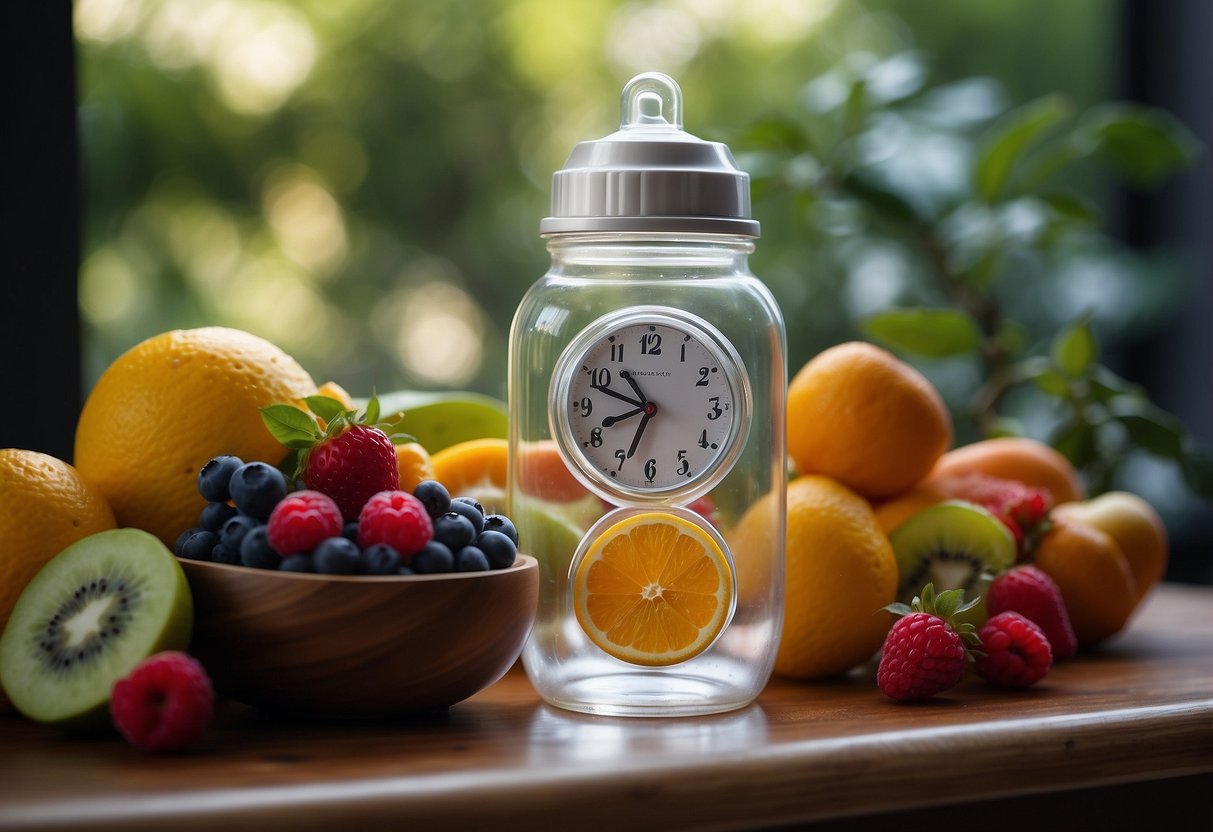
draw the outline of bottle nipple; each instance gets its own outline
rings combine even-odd
[[[621,96],[621,110],[620,131],[626,131],[642,129],[677,132],[682,130],[682,101],[680,88],[672,78],[662,73],[651,72],[637,75],[624,86]]]

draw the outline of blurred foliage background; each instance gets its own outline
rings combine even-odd
[[[86,215],[80,287],[86,389],[116,356],[143,338],[170,328],[222,324],[257,332],[295,355],[319,379],[334,379],[357,395],[406,388],[466,388],[505,398],[505,344],[514,307],[548,262],[537,221],[546,214],[550,177],[577,141],[607,135],[618,123],[618,92],[631,74],[654,69],[672,74],[683,88],[687,130],[728,144],[755,179],[755,214],[764,228],[752,266],[776,294],[787,320],[792,371],[827,345],[862,336],[899,348],[938,384],[956,415],[960,440],[1008,428],[1063,443],[1101,488],[1126,486],[1189,517],[1208,510],[1195,500],[1207,471],[1193,460],[1187,432],[1104,364],[1168,325],[1193,279],[1173,253],[1131,251],[1100,229],[1115,225],[1119,184],[1156,185],[1199,152],[1183,128],[1154,113],[1121,113],[1119,140],[1104,145],[1078,147],[1117,90],[1119,5],[1111,0],[744,0],[346,0],[75,0]],[[959,308],[969,319],[946,351],[913,349],[923,325],[887,313],[916,306]],[[1054,165],[1027,184],[1013,176],[1022,156]],[[979,401],[998,374],[1006,375],[993,403]],[[991,134],[1013,145],[990,163]],[[1070,148],[1070,157],[1049,163],[1048,147]],[[998,321],[983,319],[982,302],[996,307]]]

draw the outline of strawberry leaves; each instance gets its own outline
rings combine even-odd
[[[417,441],[414,437],[401,430],[399,421],[394,423],[380,422],[380,408],[377,396],[372,395],[362,412],[345,408],[341,402],[331,397],[315,395],[303,398],[307,411],[293,404],[277,403],[261,408],[260,413],[265,426],[279,443],[295,452],[292,479],[299,479],[306,469],[308,456],[313,449],[340,435],[353,425],[361,425],[381,430],[394,445]]]

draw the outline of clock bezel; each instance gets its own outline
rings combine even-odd
[[[745,365],[738,351],[720,330],[697,315],[668,306],[646,305],[629,307],[605,314],[584,327],[563,350],[554,368],[549,391],[549,429],[573,475],[593,493],[617,505],[644,507],[685,505],[709,492],[733,469],[744,448],[751,427],[752,391]],[[605,476],[587,456],[575,436],[568,402],[575,375],[589,351],[610,334],[631,326],[652,324],[673,328],[696,339],[708,350],[719,364],[732,397],[733,420],[722,449],[709,466],[682,482],[667,486],[636,486]]]

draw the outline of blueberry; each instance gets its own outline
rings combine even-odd
[[[401,564],[400,554],[396,549],[386,544],[375,544],[360,552],[358,562],[358,570],[359,574],[378,575],[396,574]]]
[[[458,497],[451,501],[450,511],[464,516],[472,523],[475,534],[479,534],[484,529],[485,517],[483,507],[474,498],[464,497]]]
[[[189,536],[182,545],[181,557],[197,560],[210,560],[213,548],[219,543],[218,537],[212,532],[204,530],[199,530]]]
[[[263,462],[250,462],[237,469],[230,479],[230,487],[231,497],[240,511],[263,521],[267,520],[274,507],[285,497],[287,492],[286,481],[281,471]]]
[[[454,557],[450,549],[444,544],[435,540],[431,540],[419,551],[411,556],[409,564],[414,572],[421,574],[430,574],[450,572],[454,567]]]
[[[315,573],[316,569],[313,556],[309,553],[293,555],[283,559],[279,567],[279,571],[306,573]]]
[[[500,569],[512,566],[516,559],[517,548],[513,541],[503,533],[496,531],[486,530],[477,537],[475,546],[483,551],[491,568]]]
[[[193,527],[184,531],[179,535],[174,544],[174,554],[178,556],[182,556],[182,549],[187,539],[194,534],[203,530],[198,527]]]
[[[230,455],[221,455],[213,458],[207,462],[199,472],[197,479],[197,488],[200,494],[209,502],[224,502],[230,499],[229,483],[232,476],[244,463],[238,457]]]
[[[332,537],[324,540],[314,549],[313,556],[317,572],[327,574],[354,574],[357,570],[359,562],[359,550],[356,544],[344,537]]]
[[[237,510],[225,502],[211,502],[202,510],[199,520],[199,526],[204,529],[218,534],[225,523],[237,514]]]
[[[516,528],[512,521],[506,516],[498,514],[492,514],[485,517],[485,531],[489,530],[499,532],[507,536],[514,544],[516,548],[519,544],[519,536]]]
[[[230,548],[222,543],[220,543],[213,548],[210,558],[213,562],[234,565],[238,565],[241,563],[239,550]]]
[[[413,494],[425,507],[431,518],[436,518],[450,511],[451,498],[447,489],[440,483],[434,480],[424,480],[415,487]]]
[[[235,552],[239,553],[242,540],[249,531],[261,525],[261,522],[254,518],[243,514],[238,514],[224,523],[219,533],[220,540],[223,545]]]
[[[279,568],[282,558],[269,544],[266,526],[260,525],[245,534],[240,544],[240,554],[241,562],[246,566],[263,569],[275,569]]]
[[[359,530],[359,522],[355,520],[343,523],[342,536],[352,541],[357,542]]]
[[[413,569],[408,566],[401,566],[398,570],[396,574],[401,575],[412,575],[417,574]]]
[[[485,553],[475,546],[468,545],[462,548],[455,554],[455,571],[462,572],[488,571],[490,566]]]
[[[433,538],[444,544],[453,551],[457,551],[464,546],[471,544],[474,540],[477,533],[471,520],[461,514],[453,512],[448,512],[433,520]]]

